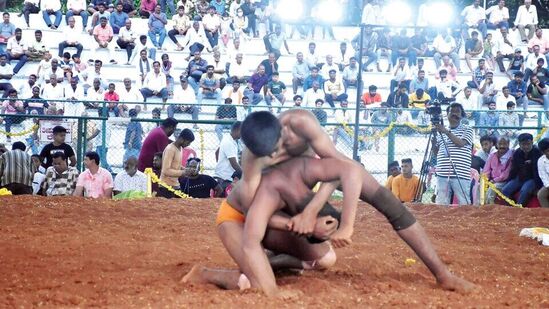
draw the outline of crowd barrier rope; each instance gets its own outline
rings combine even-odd
[[[25,136],[34,132],[39,128],[39,125],[37,123],[30,128],[20,132],[12,133],[14,132],[9,132],[2,130],[0,130],[0,134],[5,135],[9,137],[14,137]]]
[[[510,205],[514,207],[520,208],[524,208],[523,207],[522,205],[515,202],[511,199],[503,194],[496,186],[494,183],[490,182],[486,175],[482,173],[481,172],[480,185],[481,185],[480,204],[481,206],[485,204],[485,199],[487,191],[489,188],[493,190],[498,196]]]
[[[153,172],[151,168],[146,168],[144,172],[147,177],[147,195],[152,198],[152,183],[155,183],[163,187],[168,190],[168,191],[181,198],[186,199],[191,198],[193,198],[188,195],[184,193],[179,190],[177,190],[163,182],[159,179],[157,175]]]

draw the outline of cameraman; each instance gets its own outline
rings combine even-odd
[[[449,124],[449,128],[444,127],[441,123],[433,123],[433,151],[437,154],[436,177],[437,175],[436,198],[436,204],[450,205],[452,193],[456,196],[460,205],[470,204],[470,190],[471,180],[470,171],[472,156],[473,134],[473,129],[461,123],[462,118],[466,116],[462,105],[458,103],[451,103],[447,109],[447,116]],[[432,114],[432,118],[436,118]]]

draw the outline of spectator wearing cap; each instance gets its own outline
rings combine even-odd
[[[61,22],[62,18],[61,4],[60,0],[42,0],[41,3],[41,9],[43,18],[48,28],[50,28],[55,31],[59,26]],[[55,15],[55,20],[53,25],[50,18],[51,15]]]
[[[177,124],[177,120],[173,118],[166,118],[161,124],[160,126],[155,128],[151,130],[143,142],[141,150],[139,154],[138,163],[138,170],[143,171],[147,168],[152,167],[154,155],[159,152],[163,152],[167,145],[171,143],[169,138],[175,131]]]
[[[509,78],[510,79],[512,79],[512,75],[513,77],[516,72],[525,72],[524,66],[525,64],[525,58],[521,55],[522,52],[520,48],[516,48],[518,49],[515,49],[515,54],[513,58],[510,61],[509,65],[507,69],[506,74]]]
[[[114,42],[112,42],[114,33],[112,27],[108,25],[108,21],[106,17],[100,17],[100,24],[96,26],[93,30],[93,34],[94,38],[98,45],[95,50],[96,52],[100,49],[106,49],[109,53],[110,63],[115,64],[117,63],[115,59],[114,48]]]
[[[148,23],[149,30],[148,35],[153,45],[158,49],[162,49],[162,46],[167,35],[166,29],[165,27],[167,23],[167,18],[166,14],[161,11],[161,6],[157,4],[155,7],[154,12],[150,15]],[[158,35],[158,40],[156,39]]]
[[[518,136],[519,148],[515,150],[512,158],[511,169],[509,175],[509,182],[502,188],[502,193],[510,199],[514,199],[517,203],[525,206],[533,195],[542,184],[538,171],[538,159],[543,155],[539,149],[533,145],[533,136],[528,133],[523,133]],[[518,191],[519,193],[518,199],[513,198]]]
[[[147,192],[147,176],[142,172],[137,170],[137,160],[135,156],[131,156],[124,161],[124,170],[116,175],[114,181],[113,194],[116,195],[124,192],[133,191]]]
[[[175,141],[171,143],[164,149],[162,157],[162,165],[160,178],[161,182],[166,184],[177,190],[180,189],[179,177],[188,175],[188,170],[182,168],[182,149],[190,145],[195,140],[193,132],[189,129],[183,129]],[[168,198],[172,198],[176,197],[175,195],[164,187],[160,186],[158,190],[158,196]]]
[[[181,76],[180,79],[180,83],[181,87],[175,88],[173,98],[171,103],[167,109],[168,117],[174,117],[175,113],[186,113],[192,115],[192,120],[198,120],[200,106],[195,104],[196,100],[195,92],[189,85],[187,77]]]
[[[329,79],[324,84],[325,99],[331,107],[335,109],[335,105],[334,102],[336,101],[340,102],[344,100],[347,100],[348,96],[345,92],[345,88],[341,80],[336,78],[336,70],[329,70]]]
[[[31,156],[25,152],[26,148],[25,144],[21,142],[15,142],[12,146],[12,150],[4,153],[0,157],[0,186],[11,191],[13,195],[29,194],[33,194],[32,186],[33,176],[37,168],[32,163]]]
[[[140,90],[146,103],[147,98],[155,96],[162,98],[162,102],[165,104],[168,98],[168,94],[166,78],[165,74],[160,71],[160,62],[154,60],[153,65],[153,71],[148,73],[147,74],[143,83],[143,88]]]
[[[221,197],[223,194],[223,189],[213,177],[204,174],[200,174],[201,162],[200,158],[189,158],[186,162],[185,169],[188,171],[186,176],[179,177],[179,181],[180,187],[182,192],[194,198],[200,198]]]
[[[98,153],[93,151],[85,153],[84,160],[84,165],[87,169],[78,176],[76,187],[74,191],[73,196],[96,198],[112,198],[113,188],[113,180],[110,172],[100,166],[100,157]]]
[[[52,166],[46,169],[45,178],[41,185],[43,195],[48,196],[72,196],[76,188],[79,172],[75,167],[68,165],[67,158],[64,153],[58,152],[53,154]]]

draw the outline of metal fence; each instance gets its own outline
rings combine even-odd
[[[128,148],[124,141],[129,122],[140,122],[144,132],[142,139],[168,115],[169,106],[173,104],[151,103],[135,102],[143,108],[136,118],[122,117],[115,117],[105,102],[102,109],[84,109],[86,116],[74,116],[11,114],[0,114],[5,124],[9,118],[10,130],[0,130],[0,143],[12,143],[19,140],[25,142],[32,154],[39,154],[41,148],[51,140],[51,129],[56,125],[63,125],[70,131],[67,142],[76,150],[78,166],[82,170],[82,160],[84,152],[92,150],[97,151],[102,159],[102,165],[114,174],[122,170],[124,157],[128,155]],[[414,171],[419,172],[427,146],[429,130],[428,124],[416,117],[413,121],[421,125],[394,123],[398,110],[394,109],[387,109],[389,120],[386,124],[375,124],[369,123],[376,109],[362,109],[358,129],[357,153],[362,164],[380,183],[386,179],[388,162],[410,157],[414,163]],[[190,146],[203,161],[204,173],[212,174],[216,164],[215,151],[219,146],[221,134],[227,133],[234,120],[220,120],[215,118],[219,106],[215,104],[202,104],[199,119],[194,121],[188,111],[173,114],[179,121],[178,129],[188,128],[194,131],[195,140]],[[544,112],[529,112],[525,119],[522,111],[517,111],[521,117],[521,125],[509,127],[480,126],[475,124],[486,110],[468,112],[468,122],[476,130],[475,142],[478,149],[480,135],[486,130],[495,131],[495,135],[508,134],[511,138],[511,146],[515,144],[514,138],[521,132],[530,132],[539,139],[542,135]],[[331,137],[339,151],[352,158],[354,141],[354,122],[345,123],[336,121],[333,109],[318,108],[311,110],[317,115],[326,113],[326,119],[321,119],[323,128]],[[267,110],[268,106],[252,106],[240,112],[249,112],[260,109]],[[286,108],[274,108],[273,112],[278,113]],[[153,110],[160,113],[152,117]],[[417,111],[412,111],[412,115],[417,116]],[[351,107],[347,112],[355,112]],[[133,108],[132,104],[124,103]],[[74,104],[69,101],[64,104]]]

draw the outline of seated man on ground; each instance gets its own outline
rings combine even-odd
[[[113,191],[114,195],[115,195],[129,191],[136,191],[147,192],[147,176],[142,172],[137,170],[137,158],[131,155],[124,163],[124,171],[117,174],[114,180],[114,186]]]
[[[62,152],[55,152],[52,156],[52,166],[48,167],[45,174],[45,179],[42,184],[42,194],[46,196],[72,196],[76,188],[79,172],[75,167],[68,165],[67,156]]]
[[[187,170],[186,175],[179,178],[180,190],[184,193],[194,198],[200,198],[221,197],[223,194],[223,190],[216,180],[212,177],[204,174],[200,174],[201,164],[201,159],[192,157],[187,160],[185,169]]]

